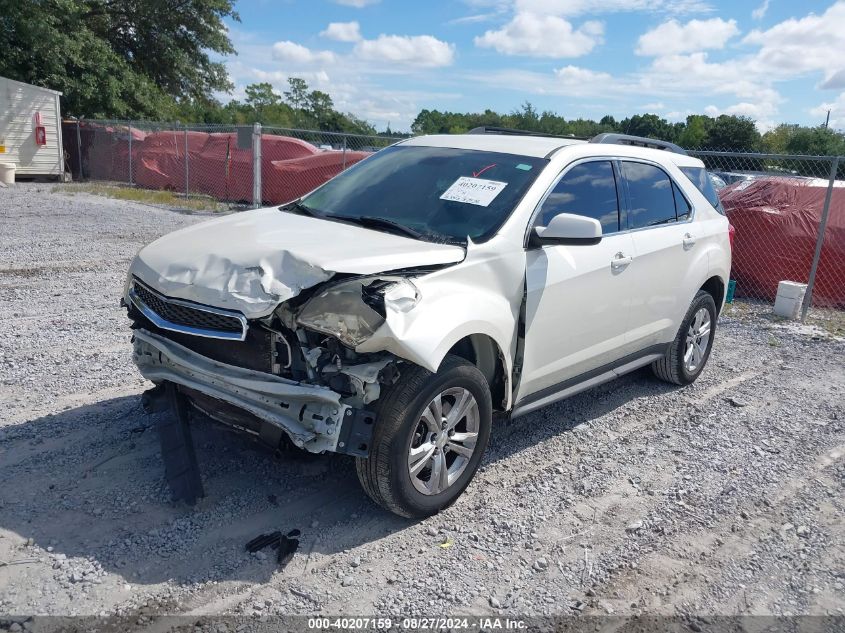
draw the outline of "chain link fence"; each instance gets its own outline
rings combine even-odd
[[[63,122],[63,137],[67,163],[74,180],[106,182],[139,188],[168,191],[187,198],[206,198],[234,209],[285,203],[299,198],[365,157],[401,139],[393,136],[374,136],[251,125],[212,125],[190,126],[172,123],[82,120]],[[735,229],[732,276],[735,296],[770,306],[776,300],[781,280],[807,285],[801,306],[803,319],[810,308],[845,310],[845,157],[784,155],[705,150],[693,150],[688,153],[703,160],[717,189],[722,206]]]
[[[167,191],[188,198],[206,197],[233,207],[256,207],[265,204],[281,204],[298,198],[367,156],[399,140],[395,137],[361,135],[249,125],[183,125],[174,123],[82,120],[63,122],[67,164],[73,180],[105,182],[152,190]]]
[[[732,273],[736,296],[771,304],[777,300],[780,281],[789,281],[806,287],[803,297],[798,296],[803,321],[810,306],[823,309],[845,309],[845,157],[767,154],[704,150],[688,152],[704,162],[718,191],[722,205],[735,230]],[[802,287],[780,290],[800,294]]]

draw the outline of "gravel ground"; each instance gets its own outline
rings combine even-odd
[[[128,262],[137,249],[157,236],[208,217],[82,194],[59,193],[50,185],[17,185],[0,192],[0,545],[0,590],[0,614],[119,614],[145,625],[156,614],[573,614],[733,615],[738,614],[842,614],[845,603],[845,344],[808,328],[782,325],[730,307],[722,317],[709,366],[695,385],[680,390],[655,381],[644,370],[494,429],[489,452],[473,484],[454,507],[422,523],[404,521],[375,507],[359,489],[351,460],[334,456],[274,455],[208,421],[199,420],[194,431],[207,497],[192,509],[170,503],[152,420],[140,410],[139,394],[149,386],[131,365],[128,323],[118,303]],[[244,543],[263,531],[302,529],[301,548],[287,568],[277,571],[274,555],[244,553]]]

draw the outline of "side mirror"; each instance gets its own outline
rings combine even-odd
[[[600,243],[602,236],[602,229],[599,220],[575,214],[562,213],[553,217],[546,227],[536,227],[531,231],[530,241],[531,245],[536,246],[555,244],[588,245]]]

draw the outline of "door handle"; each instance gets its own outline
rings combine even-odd
[[[619,270],[626,267],[633,262],[633,256],[626,256],[622,251],[616,253],[614,257],[611,261],[611,266],[613,270]]]
[[[691,235],[690,233],[686,233],[683,237],[682,243],[685,248],[691,248],[696,242],[696,238]]]

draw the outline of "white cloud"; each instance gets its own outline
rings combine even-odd
[[[675,15],[713,12],[713,7],[710,3],[703,0],[604,0],[600,2],[593,0],[515,0],[515,8],[516,12],[529,12],[539,14],[566,16],[575,16],[590,13],[590,14],[624,12],[665,12]]]
[[[723,114],[727,115],[742,116],[749,117],[755,120],[758,131],[764,133],[774,128],[778,124],[773,118],[777,113],[777,105],[767,102],[752,103],[748,102],[741,102],[724,108],[719,108],[712,105],[705,108],[705,113],[712,117],[716,117]]]
[[[547,15],[543,16],[531,13],[517,13],[511,21],[498,30],[489,30],[474,40],[476,46],[493,48],[502,54],[557,58],[578,57],[589,53],[595,46],[603,41],[604,24],[589,20],[575,30],[571,23],[560,17]]]
[[[452,65],[454,58],[455,46],[429,35],[411,36],[389,35],[383,34],[373,40],[361,40],[356,44],[353,53],[357,58],[368,61],[383,62],[390,62],[422,67],[439,67]]]
[[[571,65],[554,70],[556,76],[565,83],[584,84],[595,82],[603,82],[612,81],[612,77],[609,73],[592,71],[592,70]]]
[[[762,4],[758,7],[752,11],[752,18],[755,20],[761,20],[766,14],[769,8],[770,0],[764,0]]]
[[[753,30],[742,41],[747,44],[759,45],[760,49],[754,56],[754,64],[749,70],[759,74],[767,73],[781,78],[794,76],[813,71],[825,71],[827,77],[831,76],[837,71],[845,68],[845,56],[839,54],[845,47],[845,2],[838,2],[830,6],[822,15],[810,14],[800,19],[790,18],[766,30]]]
[[[724,94],[732,94],[742,99],[752,100],[779,100],[779,96],[775,90],[771,88],[765,77],[761,78],[745,72],[744,66],[736,60],[719,63],[709,62],[707,53],[700,52],[687,55],[673,55],[657,58],[642,76],[642,85],[656,87],[663,85],[667,91],[709,91]]]
[[[496,18],[499,14],[497,13],[484,13],[480,14],[473,14],[450,20],[446,23],[450,25],[473,24],[486,22]]]
[[[824,81],[818,86],[820,89],[837,90],[845,89],[845,68],[828,74]]]
[[[674,19],[669,20],[642,35],[639,39],[635,52],[639,55],[648,56],[660,56],[723,48],[729,39],[740,33],[735,20],[724,20],[719,17],[706,20],[693,19],[683,25]]]
[[[342,42],[356,42],[362,39],[360,32],[360,24],[356,21],[350,22],[333,22],[329,24],[325,30],[320,33],[321,36],[334,40]]]
[[[331,63],[334,59],[334,54],[329,51],[313,51],[306,47],[291,41],[281,41],[273,44],[272,49],[273,58],[279,61],[294,63],[308,64],[317,63]]]
[[[361,8],[378,3],[381,0],[333,0],[337,4],[357,8]]]
[[[818,120],[818,124],[822,124],[830,110],[830,127],[835,128],[845,128],[845,92],[842,92],[833,102],[825,102],[816,107],[810,109],[808,113]]]

